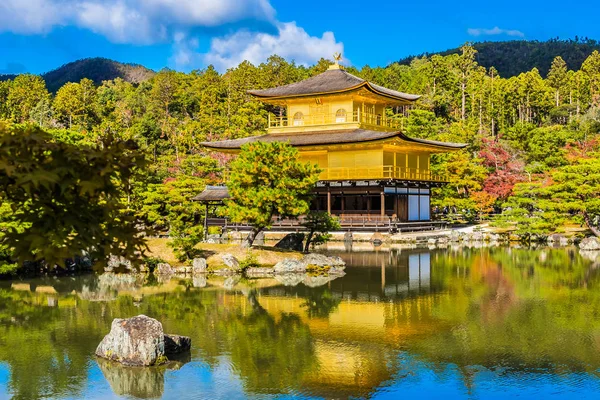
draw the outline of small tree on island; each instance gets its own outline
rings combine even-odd
[[[312,212],[307,215],[306,221],[302,224],[308,231],[305,244],[304,251],[308,252],[311,245],[317,245],[326,243],[330,238],[331,236],[329,232],[340,229],[339,221],[334,217],[325,212]]]
[[[295,217],[308,213],[311,191],[319,178],[320,171],[317,166],[299,161],[298,151],[287,143],[277,142],[268,143],[260,142],[254,142],[242,146],[242,150],[238,156],[231,164],[231,171],[227,184],[230,196],[227,202],[227,215],[235,223],[247,222],[253,227],[242,246],[251,247],[256,237],[263,229],[271,227],[272,219],[275,215],[285,218]]]

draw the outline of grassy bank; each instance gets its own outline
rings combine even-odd
[[[239,244],[214,244],[200,243],[196,247],[200,252],[202,257],[206,258],[209,267],[217,267],[222,264],[219,254],[229,253],[236,257],[240,261],[246,259],[251,254],[262,265],[271,266],[284,259],[289,258],[294,258],[298,259],[302,257],[302,253],[293,251],[278,249],[273,247],[259,246],[255,246],[251,250],[242,248]],[[146,241],[150,250],[147,255],[160,258],[166,262],[173,266],[178,266],[185,265],[185,262],[178,261],[169,245],[170,239],[166,238],[151,238]]]

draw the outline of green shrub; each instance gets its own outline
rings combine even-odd
[[[159,263],[165,263],[166,261],[159,257],[146,257],[143,259],[143,263],[147,266],[149,273],[153,273]]]
[[[254,268],[261,267],[261,265],[256,257],[253,253],[249,251],[247,254],[246,258],[240,261],[240,266],[242,270],[245,270],[249,268]]]

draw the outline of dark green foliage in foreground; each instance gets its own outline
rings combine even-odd
[[[128,190],[128,182],[145,163],[143,155],[138,152],[135,143],[108,138],[101,140],[102,147],[80,146],[54,141],[53,137],[39,128],[29,125],[22,126],[0,123],[0,185],[4,212],[1,216],[0,246],[19,264],[25,261],[44,261],[50,265],[63,265],[65,260],[86,251],[92,259],[104,260],[109,253],[132,257],[144,248],[143,239],[139,237],[133,212],[127,208],[124,198]]]

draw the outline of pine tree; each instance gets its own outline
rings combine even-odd
[[[600,105],[600,53],[596,50],[590,55],[582,65],[582,71],[585,72],[589,81],[589,86],[590,90],[591,100],[594,105]]]
[[[253,142],[243,146],[239,155],[231,164],[231,171],[227,184],[231,198],[227,204],[227,213],[232,222],[247,222],[254,227],[246,239],[245,246],[251,246],[257,234],[266,228],[270,228],[274,215],[284,218],[295,217],[307,213],[309,209],[309,200],[311,191],[318,180],[319,171],[317,167],[308,163],[301,163],[298,158],[298,151],[287,143],[275,142],[268,143],[260,142]]]
[[[560,105],[561,99],[560,97],[561,91],[565,89],[565,85],[567,80],[567,67],[565,61],[558,55],[553,61],[547,77],[548,82],[550,86],[554,89],[555,93],[555,104],[557,108]]]

